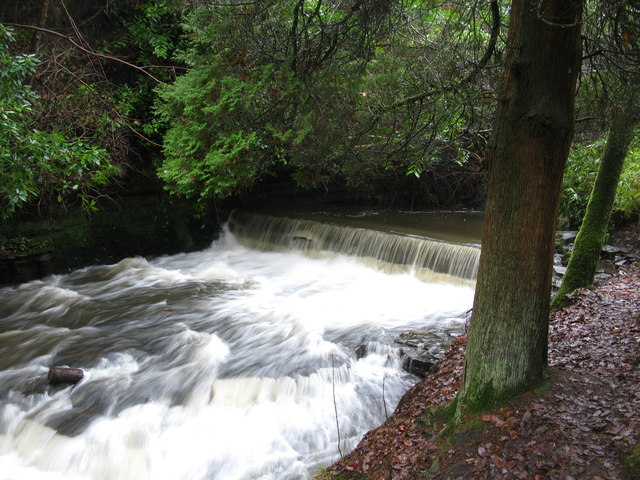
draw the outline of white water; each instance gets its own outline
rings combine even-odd
[[[357,222],[353,227],[305,219],[297,219],[240,212],[234,212],[229,221],[229,225],[236,236],[247,245],[267,250],[285,250],[302,252],[310,256],[325,256],[332,253],[346,254],[374,267],[390,273],[409,272],[421,279],[429,282],[444,281],[451,283],[465,283],[471,286],[475,281],[479,262],[480,250],[478,245],[472,245],[439,241],[428,237],[404,234],[386,230],[360,228]],[[344,219],[337,216],[334,221]]]
[[[386,274],[341,256],[320,261],[289,252],[264,252],[240,246],[230,233],[205,251],[155,259],[128,258],[113,266],[100,266],[0,290],[0,480],[11,479],[272,479],[308,479],[318,468],[339,458],[338,443],[343,454],[355,446],[365,432],[383,422],[415,378],[403,372],[392,339],[398,333],[415,328],[429,328],[442,339],[461,332],[473,295],[472,287],[422,282],[410,274]],[[44,382],[49,366],[66,365],[85,369],[86,377],[75,387],[49,387]],[[367,355],[357,360],[353,350],[367,344]]]

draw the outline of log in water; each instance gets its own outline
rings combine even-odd
[[[47,377],[47,382],[52,385],[69,384],[77,384],[84,376],[84,372],[82,369],[65,367],[50,367]]]
[[[278,480],[310,478],[320,465],[327,465],[354,446],[366,431],[383,422],[403,394],[417,379],[402,371],[399,348],[393,341],[403,331],[428,328],[435,343],[450,341],[464,329],[464,313],[472,306],[472,286],[422,281],[410,272],[390,274],[337,252],[326,258],[310,258],[295,250],[263,251],[243,245],[230,231],[205,251],[153,259],[127,258],[114,265],[97,266],[0,290],[0,476],[4,479],[127,479]],[[51,365],[70,365],[84,370],[84,379],[72,388],[43,390],[41,383]]]

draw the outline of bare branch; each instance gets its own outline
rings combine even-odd
[[[63,39],[76,48],[86,54],[95,57],[123,64],[140,72],[149,77],[158,83],[165,83],[146,70],[145,67],[138,66],[120,58],[95,52],[83,46],[71,37],[56,31],[45,28],[32,25],[28,25],[12,23],[5,23],[5,25],[20,28],[33,30],[49,34]]]

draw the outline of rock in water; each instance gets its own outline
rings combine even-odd
[[[408,347],[402,347],[400,351],[402,360],[402,368],[406,371],[419,377],[424,378],[434,364],[434,360],[429,357],[425,350]]]

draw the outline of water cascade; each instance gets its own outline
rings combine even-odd
[[[229,222],[229,228],[240,241],[252,247],[268,250],[283,250],[303,252],[308,255],[317,257],[329,253],[352,256],[357,258],[370,265],[390,273],[403,272],[411,272],[419,278],[429,281],[446,281],[455,282],[476,280],[480,250],[478,246],[451,243],[428,238],[396,233],[349,227],[303,219],[295,219],[242,212],[234,212]]]
[[[464,313],[472,306],[472,285],[420,280],[415,273],[435,258],[434,270],[450,278],[458,271],[466,280],[473,278],[472,267],[458,267],[443,254],[423,254],[434,242],[416,237],[386,236],[351,228],[298,223],[294,230],[273,218],[235,214],[226,233],[204,251],[149,259],[127,258],[114,265],[99,265],[0,290],[0,479],[181,480],[281,480],[306,479],[356,445],[365,432],[381,423],[416,379],[402,370],[395,338],[401,333],[417,328],[431,332],[435,342],[445,343],[464,330]],[[67,366],[84,369],[84,377],[75,385],[48,385],[46,379],[50,366]],[[389,265],[397,260],[402,266],[392,273],[363,264],[354,254]],[[315,250],[331,251],[333,255],[302,255]],[[298,247],[285,246],[281,239],[286,236]]]

